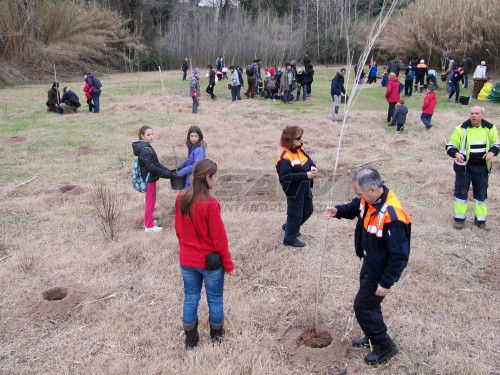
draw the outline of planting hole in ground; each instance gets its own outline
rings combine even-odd
[[[332,338],[330,334],[325,331],[321,331],[317,332],[314,328],[310,328],[305,330],[297,339],[297,346],[303,345],[314,348],[323,348],[328,346],[332,342]]]
[[[65,185],[63,186],[62,186],[58,189],[63,193],[65,193],[73,190],[78,187],[76,186],[78,185]]]
[[[51,301],[57,301],[62,300],[67,296],[68,292],[69,291],[65,288],[60,287],[56,287],[48,290],[42,293],[44,300]]]

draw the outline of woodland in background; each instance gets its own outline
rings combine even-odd
[[[24,80],[35,80],[39,69],[45,76],[55,62],[62,72],[81,74],[82,69],[108,71],[117,69],[130,71],[157,69],[158,64],[165,69],[179,69],[183,58],[189,56],[192,66],[204,67],[215,62],[216,56],[223,55],[228,64],[246,65],[255,57],[262,59],[264,65],[280,65],[289,60],[302,58],[307,53],[315,64],[347,63],[347,34],[355,61],[365,44],[375,17],[379,15],[383,6],[393,0],[143,0],[69,0],[0,0],[0,84]],[[482,0],[481,5],[465,0],[399,0],[398,9],[381,35],[372,55],[381,66],[394,57],[429,60],[431,66],[439,69],[447,55],[452,55],[458,62],[470,55],[475,63],[485,59],[490,67],[498,68],[500,61],[500,46],[497,41],[500,30],[500,7],[496,0]]]

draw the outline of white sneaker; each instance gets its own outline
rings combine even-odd
[[[275,101],[276,103],[276,99],[272,99],[274,103]]]
[[[157,220],[154,220],[154,226],[157,226]],[[143,221],[142,226],[142,228],[145,228],[145,225]]]
[[[156,226],[154,226],[150,228],[145,228],[145,232],[147,233],[152,232],[158,232],[162,231],[162,227],[159,227],[155,225]]]

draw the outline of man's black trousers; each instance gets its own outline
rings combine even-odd
[[[383,320],[381,307],[381,303],[384,298],[375,295],[376,289],[377,291],[378,282],[372,279],[367,272],[366,262],[363,263],[360,274],[360,287],[354,301],[354,309],[357,320],[366,337],[368,337],[372,342],[372,344],[382,343],[386,341],[388,337],[387,332],[387,328]]]

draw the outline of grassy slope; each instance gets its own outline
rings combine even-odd
[[[287,106],[259,101],[230,104],[224,81],[215,88],[220,97],[214,104],[203,96],[199,116],[191,116],[186,82],[181,82],[179,72],[165,72],[171,132],[161,102],[161,87],[157,72],[104,77],[101,115],[84,112],[69,117],[45,113],[46,86],[34,85],[0,90],[0,172],[1,176],[0,233],[4,244],[0,256],[13,255],[0,264],[0,335],[5,343],[0,352],[0,364],[5,373],[237,373],[326,373],[327,369],[346,367],[351,373],[375,373],[363,365],[360,351],[339,358],[319,350],[321,360],[315,361],[318,352],[295,353],[293,330],[280,341],[275,340],[295,317],[294,327],[301,329],[313,325],[313,301],[324,227],[321,211],[328,201],[328,190],[340,126],[329,121],[331,114],[329,82],[336,70],[317,68],[311,101]],[[485,373],[498,369],[496,339],[498,335],[498,272],[489,283],[480,278],[498,263],[499,190],[497,165],[491,176],[489,194],[490,224],[495,230],[486,234],[469,227],[460,233],[451,229],[453,181],[451,162],[443,149],[454,127],[467,118],[467,107],[446,103],[441,93],[432,131],[425,132],[419,118],[423,95],[418,94],[406,101],[410,111],[405,133],[397,137],[384,121],[388,107],[383,97],[384,89],[378,86],[364,89],[347,123],[334,199],[343,203],[352,196],[348,176],[362,163],[373,161],[410,214],[413,223],[412,254],[408,269],[384,303],[385,318],[402,352],[377,374]],[[133,159],[130,144],[139,126],[148,124],[155,129],[155,147],[164,165],[175,167],[171,144],[175,144],[178,161],[184,156],[185,131],[190,124],[201,125],[206,137],[208,156],[219,163],[219,181],[214,193],[221,203],[234,258],[241,275],[228,281],[225,296],[229,342],[219,347],[207,346],[206,301],[201,300],[202,342],[200,349],[185,354],[180,327],[182,284],[177,265],[177,245],[173,227],[172,204],[176,194],[160,181],[156,213],[165,231],[150,237],[141,232],[142,198],[130,188],[129,177]],[[284,199],[276,180],[274,166],[281,129],[290,123],[303,125],[305,144],[321,170],[315,193],[316,212],[302,230],[308,247],[300,251],[282,247],[280,226],[285,216]],[[348,340],[360,334],[356,323],[349,328],[359,266],[352,250],[353,222],[332,222],[326,244],[325,274],[320,309],[320,324],[340,339],[346,334]],[[102,179],[116,189],[124,202],[118,242],[104,243],[95,221],[95,210],[89,202],[89,190]],[[39,295],[44,289],[62,284],[74,292],[75,303],[88,302],[73,310],[62,302],[44,302]],[[490,103],[487,114],[493,122],[500,125],[500,109]],[[87,303],[106,292],[117,292],[119,296],[104,302]],[[94,155],[78,155],[77,147],[91,147],[97,150]],[[80,186],[72,193],[61,193],[59,188],[70,183]],[[84,103],[81,82],[69,82]],[[25,142],[12,146],[12,136],[28,138]],[[36,176],[40,176],[30,184],[14,187]]]

